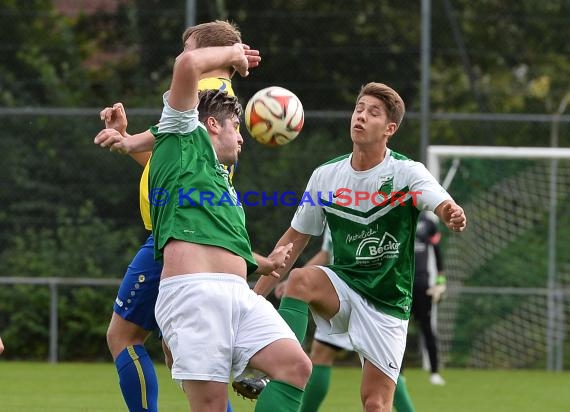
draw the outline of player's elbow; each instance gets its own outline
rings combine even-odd
[[[199,79],[200,75],[200,61],[197,55],[191,51],[185,51],[177,57],[175,62],[174,69],[174,73],[180,73],[189,78],[194,78]]]

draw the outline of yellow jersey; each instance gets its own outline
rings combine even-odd
[[[141,215],[145,228],[150,231],[152,230],[152,225],[150,215],[149,191],[148,188],[149,171],[150,157],[144,168],[141,177],[139,187],[139,204]],[[231,79],[211,77],[200,80],[198,86],[200,90],[218,90],[227,91],[230,96],[236,96],[231,85]]]

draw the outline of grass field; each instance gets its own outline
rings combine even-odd
[[[434,387],[428,383],[426,371],[411,369],[405,372],[409,388],[418,412],[526,412],[537,411],[560,412],[570,410],[570,372],[550,373],[539,371],[512,371],[444,370],[442,374],[448,382],[445,387]],[[118,385],[114,366],[109,363],[93,364],[71,363],[55,364],[1,361],[0,366],[0,412],[23,412],[55,411],[92,412],[125,411]],[[325,412],[355,412],[361,410],[358,392],[360,381],[360,371],[355,368],[338,368],[334,369],[331,390],[321,410]],[[158,366],[161,412],[184,412],[188,410],[184,396],[170,379],[165,367]],[[231,400],[235,412],[253,411],[255,403],[235,397],[231,394]]]

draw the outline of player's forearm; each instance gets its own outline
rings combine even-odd
[[[143,167],[147,164],[150,158],[152,152],[148,151],[150,152],[133,153],[129,153],[130,157]]]
[[[256,283],[253,289],[254,292],[262,296],[266,297],[275,287],[279,281],[279,279],[271,276],[261,276]]]
[[[132,135],[127,135],[123,143],[126,153],[133,155],[139,153],[147,153],[152,151],[155,142],[155,138],[153,134],[148,130],[141,133],[136,134]]]
[[[321,250],[315,254],[305,265],[306,266],[321,265],[325,265],[329,263],[330,257],[329,253],[325,250]]]
[[[232,67],[235,62],[243,55],[243,49],[231,46],[224,47],[210,47],[195,49],[183,52],[176,59],[173,70],[173,74],[168,101],[169,106],[178,111],[186,111],[195,108],[198,102],[198,82],[204,74],[224,67]]]
[[[445,209],[446,205],[456,203],[451,200],[446,200],[441,203],[435,208],[434,212],[439,219],[445,224],[447,225],[447,221],[449,218],[445,213]]]
[[[225,69],[239,62],[243,53],[240,49],[233,46],[220,46],[218,47],[208,47],[196,49],[186,52],[186,56],[181,55],[181,64],[185,64],[186,69],[194,72],[196,77],[200,78],[206,73],[223,68]]]

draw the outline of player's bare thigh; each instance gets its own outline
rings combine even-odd
[[[317,312],[321,316],[327,319],[331,318],[339,311],[340,303],[338,296],[334,287],[326,273],[320,268],[316,266],[310,266],[292,270],[289,276],[289,280],[285,292],[285,296],[296,298],[308,303],[313,311]]]
[[[227,407],[228,392],[226,383],[211,381],[184,380],[182,383],[183,388],[188,400],[192,411],[200,412],[202,411],[223,410],[225,411]]]
[[[313,340],[311,348],[310,357],[313,364],[318,365],[325,365],[332,366],[334,362],[338,350],[326,344],[322,343],[317,340]]]
[[[395,388],[395,382],[389,377],[366,359],[363,366],[363,373],[361,385],[361,399],[364,407],[364,411],[389,411],[392,409],[393,399]]]

